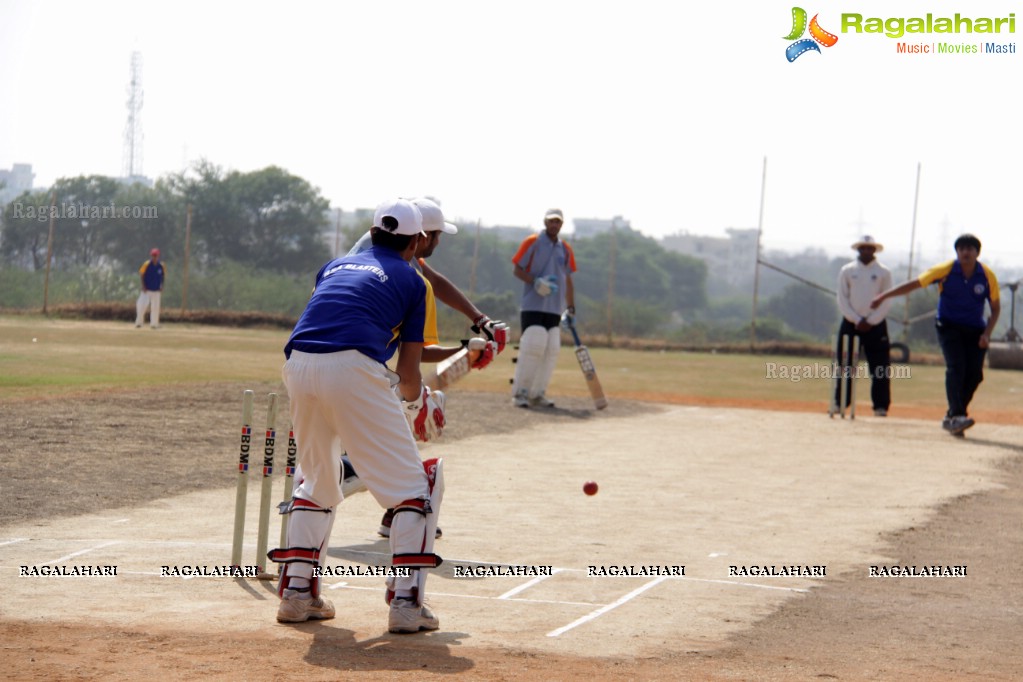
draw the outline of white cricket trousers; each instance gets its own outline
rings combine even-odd
[[[370,492],[382,507],[391,508],[406,500],[429,497],[429,484],[412,433],[402,411],[400,400],[392,387],[398,377],[381,363],[355,350],[318,354],[294,351],[284,365],[282,373],[289,397],[291,418],[298,451],[298,460],[305,480],[294,491],[295,497],[306,499],[324,508],[335,507],[342,499],[340,480],[340,451],[333,445],[339,437],[355,469]]]
[[[137,302],[137,309],[136,326],[142,326],[147,308],[150,308],[150,325],[155,328],[159,326],[159,321],[161,298],[161,291],[150,291],[146,290],[141,292]]]

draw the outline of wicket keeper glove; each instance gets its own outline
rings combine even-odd
[[[549,276],[535,278],[533,284],[534,290],[541,296],[545,297],[558,291],[558,287],[556,279],[554,276],[549,275]]]
[[[497,348],[496,353],[502,352],[508,340],[508,325],[498,320],[491,320],[487,315],[482,315],[475,320],[471,328],[473,332],[480,334],[484,334],[488,340],[495,342]]]
[[[477,337],[463,341],[463,345],[470,351],[475,351],[479,353],[471,366],[473,368],[481,370],[491,363],[498,352],[496,342]]]
[[[403,407],[406,419],[416,440],[426,442],[439,438],[446,423],[443,410],[445,399],[443,392],[439,391],[432,391],[424,385],[417,400],[403,402]]]

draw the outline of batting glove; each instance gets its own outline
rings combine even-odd
[[[471,365],[473,368],[481,370],[491,363],[498,353],[496,342],[476,337],[463,342],[469,351],[474,351],[478,353],[476,358]]]
[[[498,320],[491,320],[487,315],[482,315],[475,320],[472,326],[472,330],[476,333],[485,335],[488,340],[495,342],[497,349],[497,353],[502,352],[508,340],[509,333],[509,329],[508,325]]]
[[[405,401],[403,405],[405,416],[416,440],[426,442],[440,438],[446,422],[443,410],[445,401],[445,397],[442,391],[432,391],[424,385],[418,398],[412,401]]]
[[[563,313],[561,321],[562,326],[567,330],[571,330],[575,323],[575,311],[574,306],[571,306]]]

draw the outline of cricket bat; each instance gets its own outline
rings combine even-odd
[[[565,322],[573,337],[575,345],[575,353],[595,405],[598,410],[606,408],[608,404],[588,350],[582,343],[571,318],[566,316]]]
[[[469,373],[473,364],[478,358],[481,352],[480,350],[471,350],[467,348],[463,348],[452,356],[436,364],[434,371],[424,378],[424,384],[434,391],[438,390],[445,391],[451,385],[458,381]]]

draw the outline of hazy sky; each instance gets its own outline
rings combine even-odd
[[[199,158],[244,172],[275,164],[308,180],[342,210],[372,206],[388,196],[429,194],[440,198],[447,216],[491,224],[540,225],[545,208],[560,206],[569,218],[622,216],[655,238],[679,231],[722,236],[727,227],[757,227],[763,163],[768,158],[763,223],[765,247],[795,249],[813,245],[840,254],[864,230],[902,252],[909,249],[917,165],[922,164],[916,232],[926,261],[952,254],[940,240],[970,229],[981,237],[987,262],[1023,267],[1023,137],[1019,104],[1023,65],[1019,33],[907,35],[903,41],[981,45],[985,38],[1017,46],[1013,54],[897,54],[895,38],[840,31],[843,12],[883,18],[925,16],[1007,17],[1012,12],[1023,32],[1023,3],[998,1],[834,2],[800,3],[838,43],[787,62],[793,3],[773,0],[712,3],[624,0],[481,2],[477,1],[305,2],[141,2],[0,0],[0,168],[31,162],[39,187],[65,175],[121,173],[130,55],[136,49],[144,56],[144,173],[151,177],[178,171]]]

